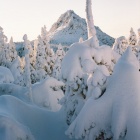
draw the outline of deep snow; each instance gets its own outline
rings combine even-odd
[[[51,112],[44,109],[42,109],[26,103],[20,100],[15,97],[7,95],[2,95],[4,96],[0,96],[0,139],[3,140],[14,140],[18,139],[27,140],[46,140],[46,138],[49,140],[66,140],[70,139],[64,134],[65,129],[66,131],[67,126],[64,121],[63,115],[63,111],[57,112]]]

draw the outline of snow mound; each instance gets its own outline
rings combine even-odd
[[[13,119],[10,118],[5,116],[0,115],[0,132],[3,132],[1,133],[0,134],[0,139],[3,140],[34,140],[34,139],[29,129],[23,125]]]
[[[18,139],[27,140],[47,140],[45,139],[52,140],[58,140],[58,138],[61,140],[68,140],[70,139],[65,136],[64,132],[67,127],[64,121],[63,115],[63,111],[57,112],[52,112],[41,109],[32,105],[27,104],[16,98],[12,96],[6,95],[2,95],[4,96],[0,96],[0,139],[3,140],[14,140]]]
[[[50,42],[50,43],[55,44],[60,44],[60,43],[64,45],[70,45],[76,42],[78,42],[81,37],[85,40],[87,39],[87,27],[86,20],[80,17],[71,10],[68,10],[66,13],[62,14],[56,23],[55,22],[49,32]],[[107,45],[112,46],[114,42],[114,38],[111,37],[105,33],[101,31],[102,30],[98,27],[95,27],[96,29],[98,40],[99,38],[100,45],[106,44]]]
[[[139,139],[140,135],[139,130],[140,130],[140,126],[139,122],[140,118],[140,93],[139,95],[140,87],[139,85],[140,81],[140,74],[137,67],[138,62],[135,56],[132,52],[131,48],[128,48],[124,54],[120,59],[115,68],[113,75],[110,77],[106,91],[101,97],[96,100],[95,101],[94,97],[89,98],[85,105],[78,116],[70,126],[66,133],[68,135],[71,137],[80,138],[84,138],[88,140],[92,140],[91,139],[95,140],[99,135],[103,135],[104,139],[111,138],[112,136],[114,140],[121,139],[126,140]]]
[[[1,66],[0,67],[0,83],[10,83],[14,82],[14,78],[11,72],[8,68]]]
[[[27,94],[25,93],[27,93],[27,89],[28,88],[24,87],[10,83],[4,83],[0,84],[0,96],[3,95],[11,95],[16,97],[24,101],[29,103],[30,100]]]
[[[52,111],[58,111],[61,107],[62,106],[58,103],[60,99],[64,96],[64,94],[61,88],[64,87],[64,83],[53,78],[48,78],[40,82],[33,85],[32,88],[32,93],[34,104],[39,106],[42,107],[46,108]],[[16,97],[22,100],[27,103],[30,103],[30,100],[28,90],[26,87],[24,87],[17,85],[9,83],[4,83],[0,84],[0,95],[11,95]]]
[[[58,111],[61,107],[62,106],[58,103],[60,99],[64,96],[64,94],[61,88],[64,86],[64,83],[53,78],[48,78],[43,81],[34,85],[33,85],[32,89],[33,95],[33,100],[35,104],[41,107],[44,107],[52,111]]]

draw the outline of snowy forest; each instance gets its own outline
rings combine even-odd
[[[115,39],[100,31],[100,29],[94,25],[94,22],[92,10],[92,0],[86,0],[86,22],[82,18],[79,23],[74,19],[79,18],[73,11],[68,11],[60,17],[60,18],[51,28],[52,33],[48,32],[45,24],[41,29],[41,31],[37,38],[33,40],[29,40],[27,34],[23,35],[23,42],[14,42],[12,36],[9,42],[2,27],[0,27],[0,140],[77,140],[75,139],[84,140],[140,140],[140,54],[140,28],[135,32],[132,27],[130,30],[129,37],[121,36]],[[73,36],[71,38],[66,34],[62,35],[62,28],[56,29],[65,23],[69,26],[64,30]],[[80,27],[79,32],[84,31],[77,36],[72,34],[75,32],[76,28]],[[68,21],[63,20],[69,18]],[[69,42],[66,45],[65,41]],[[73,24],[76,23],[77,27]]]

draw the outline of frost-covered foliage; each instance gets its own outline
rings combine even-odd
[[[29,91],[29,96],[32,103],[33,101],[32,93],[31,80],[31,74],[30,67],[31,63],[30,62],[30,56],[29,58],[30,52],[30,41],[29,41],[27,36],[26,33],[23,37],[24,42],[23,45],[25,55],[22,57],[25,57],[25,71],[24,76],[25,84]]]
[[[9,68],[10,68],[10,66],[12,63],[17,57],[17,53],[16,49],[15,44],[13,41],[13,40],[12,36],[9,43],[5,43],[2,54],[2,64],[1,65],[5,66]]]
[[[7,38],[4,34],[3,29],[4,28],[0,27],[0,48],[4,47],[4,45],[7,41]]]
[[[7,45],[7,38],[4,34],[3,29],[4,28],[0,27],[0,65],[7,66],[8,65],[7,62],[8,60],[5,58],[9,56],[7,54],[6,56],[7,47],[8,43]]]
[[[139,46],[140,48],[140,27],[138,30],[138,39],[137,46]]]
[[[106,46],[96,47],[96,39],[95,41],[93,37],[81,43],[76,43],[72,45],[70,49],[65,56],[62,62],[62,72],[61,74],[62,78],[66,84],[66,86],[65,97],[61,100],[61,104],[63,104],[64,109],[66,112],[66,120],[69,125],[75,118],[79,113],[84,104],[85,100],[91,96],[92,89],[97,89],[96,87],[103,93],[105,89],[106,88],[102,86],[105,86],[106,80],[106,76],[110,75],[112,73],[114,65],[113,60],[113,56],[112,49],[108,46]],[[90,81],[92,81],[87,84],[87,80],[90,74],[91,78],[92,77]],[[92,85],[91,82],[95,84]]]
[[[126,38],[123,36],[120,37],[115,40],[115,42],[113,46],[113,50],[119,54],[122,55],[125,51],[127,49],[128,45]]]
[[[139,93],[140,88],[139,86],[140,78],[140,74],[138,70],[138,62],[130,47],[129,47],[118,62],[115,68],[113,75],[109,79],[106,91],[100,98],[96,99],[93,97],[89,98],[82,110],[78,116],[73,122],[70,126],[66,133],[68,135],[72,137],[85,139],[88,140],[95,140],[101,133],[105,139],[113,137],[113,139],[122,139],[126,140],[139,139],[140,135],[139,130],[140,127],[139,122],[139,114],[140,116],[139,109],[139,98],[140,100]]]
[[[42,74],[43,75],[38,75],[38,79],[45,79],[45,78],[47,74],[45,70],[46,59],[45,46],[44,47],[43,42],[40,35],[39,37],[38,35],[38,44],[37,48],[36,61],[36,69],[38,73]],[[41,72],[42,71],[44,72]]]
[[[48,75],[51,75],[52,74],[55,58],[54,52],[53,51],[50,47],[49,43],[48,42],[46,27],[47,26],[44,26],[41,31],[41,36],[38,36],[38,43],[37,47],[36,60],[36,69],[38,77],[38,80],[46,79],[44,78]]]
[[[25,86],[24,84],[25,82],[24,81],[23,70],[22,66],[22,62],[20,58],[21,57],[16,57],[18,58],[14,59],[9,68],[11,71],[15,80],[14,79],[14,83],[18,85]]]
[[[98,99],[99,97],[103,95],[106,89],[107,81],[107,79],[110,74],[106,66],[102,65],[99,65],[98,67],[93,74],[89,75],[87,82],[88,88],[88,90],[87,94],[86,99],[90,98],[91,96],[95,98],[93,99]]]
[[[60,80],[61,78],[61,65],[63,58],[65,55],[65,51],[63,49],[61,44],[59,44],[58,48],[55,55],[56,55],[56,56],[55,60],[56,58],[53,70],[53,72],[52,76],[57,79]]]
[[[129,42],[128,40],[130,46],[134,47],[136,45],[137,43],[137,37],[134,31],[133,32],[133,28],[131,28],[130,33],[129,40],[128,38]],[[134,49],[136,48],[132,48]]]
[[[9,53],[10,61],[13,62],[17,57],[17,53],[15,43],[13,42],[13,38],[11,37],[9,44],[9,48],[8,48],[10,52]]]

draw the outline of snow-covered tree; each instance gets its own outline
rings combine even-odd
[[[0,27],[0,65],[7,66],[8,64],[7,57],[9,57],[7,54],[8,48],[7,50],[8,46],[7,42],[7,38],[4,34],[3,29],[4,28]]]
[[[89,40],[87,40],[82,43],[76,43],[72,45],[62,61],[62,68],[61,75],[63,80],[66,85],[65,97],[61,100],[61,104],[63,104],[65,112],[66,112],[66,120],[69,125],[72,121],[73,121],[80,111],[84,104],[86,100],[90,97],[92,93],[91,89],[98,87],[98,89],[102,90],[100,94],[104,92],[105,88],[102,87],[105,86],[106,78],[106,77],[112,73],[114,64],[113,63],[113,58],[112,49],[108,46],[103,46],[98,48],[94,48],[87,44],[90,44],[91,40],[90,38]],[[93,80],[95,84],[87,84],[87,80],[90,74],[91,76],[91,83]],[[97,71],[100,70],[100,73]]]
[[[17,57],[17,53],[15,43],[13,42],[13,38],[11,37],[9,44],[9,50],[10,52],[9,55],[11,63],[14,59],[18,58]]]
[[[45,46],[44,47],[43,42],[40,35],[39,37],[38,35],[38,43],[37,47],[36,62],[36,70],[38,74],[38,80],[45,79],[45,78],[47,74],[47,72],[45,70],[46,63],[46,59]]]
[[[115,40],[114,46],[113,44],[113,50],[117,53],[121,55],[124,53],[128,46],[128,44],[126,38],[123,36],[120,37]]]
[[[36,68],[38,75],[39,80],[43,79],[48,75],[52,75],[53,68],[55,60],[55,56],[53,51],[50,47],[49,43],[48,42],[46,27],[44,26],[41,31],[41,36],[38,36],[37,54],[36,55]]]
[[[3,48],[2,59],[2,65],[7,67],[10,68],[10,66],[12,63],[17,57],[17,53],[15,45],[13,41],[13,40],[12,36],[9,43],[5,43],[5,44]]]
[[[47,30],[45,24],[44,27],[41,28],[41,37],[45,44],[46,43],[47,45],[48,40],[47,33],[48,35]]]
[[[123,55],[115,67],[114,73],[113,74],[109,79],[106,91],[105,92],[100,98],[96,99],[92,97],[88,100],[76,119],[73,122],[70,126],[66,133],[68,135],[71,137],[79,138],[89,140],[95,140],[100,136],[102,136],[102,139],[109,139],[111,138],[115,140],[122,139],[132,140],[133,139],[139,139],[140,135],[139,130],[140,126],[139,121],[139,114],[140,116],[139,107],[140,97],[139,92],[140,88],[139,86],[140,78],[140,74],[138,70],[138,62],[136,58],[131,49],[132,48],[128,48],[126,52]]]
[[[140,27],[138,30],[138,39],[137,46],[140,46]]]
[[[88,32],[88,38],[92,37],[92,36],[96,35],[96,30],[94,26],[94,22],[92,12],[92,1],[90,0],[86,0],[86,17]]]
[[[30,61],[29,53],[31,52],[29,52],[30,50],[29,51],[30,44],[26,34],[23,36],[24,44],[23,45],[25,57],[25,78],[24,76],[25,80],[26,86],[29,90],[29,96],[32,103],[33,101],[32,94],[31,79],[30,63]]]
[[[57,79],[60,80],[61,78],[61,66],[62,60],[65,54],[65,51],[63,49],[61,44],[60,43],[56,52],[56,56],[55,60],[56,58],[55,63],[53,68],[53,72],[52,76]]]
[[[131,28],[130,33],[129,40],[128,38],[129,45],[133,48],[134,52],[136,48],[135,47],[137,43],[137,37],[133,29],[134,28]]]
[[[21,86],[25,86],[24,83],[25,83],[23,75],[23,70],[21,64],[21,60],[19,56],[15,58],[12,62],[10,66],[10,69],[13,75],[15,80],[14,79],[14,83]]]
[[[140,29],[138,29],[138,40],[135,51],[136,51],[136,55],[139,62],[139,71],[140,69]]]
[[[93,42],[92,46],[94,47],[98,47],[99,46],[99,42],[97,37],[96,34],[96,29],[95,29],[93,17],[92,12],[92,1],[90,0],[86,0],[86,18],[88,33],[88,39],[91,38],[93,38]]]
[[[4,28],[0,27],[0,48],[1,50],[3,46],[4,48],[4,44],[7,42],[7,38],[4,34],[3,29]]]

